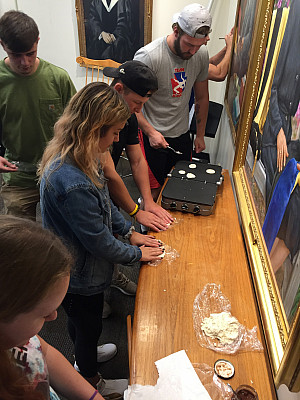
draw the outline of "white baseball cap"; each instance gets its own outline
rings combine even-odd
[[[197,3],[193,3],[184,7],[182,11],[178,14],[175,14],[173,17],[173,22],[176,22],[174,19],[177,17],[177,23],[183,31],[187,34],[192,37],[201,38],[205,37],[201,34],[198,34],[197,31],[200,28],[206,26],[210,28],[212,22],[212,18],[207,8]]]

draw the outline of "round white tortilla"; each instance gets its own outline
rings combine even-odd
[[[206,173],[210,174],[214,174],[217,172],[213,169],[208,169],[207,168]]]
[[[188,179],[194,179],[196,176],[195,175],[191,173],[187,173],[186,176]]]
[[[192,169],[193,169],[197,168],[197,165],[192,163],[193,164],[189,164],[189,168]]]
[[[186,173],[187,172],[183,170],[179,170],[178,173],[182,175]]]

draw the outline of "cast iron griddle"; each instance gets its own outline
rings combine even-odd
[[[204,163],[197,162],[193,161],[180,161],[176,163],[176,164],[170,175],[173,177],[182,178],[186,178],[186,174],[179,174],[179,171],[184,171],[187,173],[192,173],[196,177],[190,180],[195,180],[212,183],[219,183],[221,179],[222,168],[221,166]],[[195,168],[191,168],[188,166],[192,164],[197,166]],[[215,174],[210,172],[215,171]]]
[[[168,181],[162,193],[162,198],[161,205],[166,209],[170,209],[202,215],[209,215],[213,212],[218,185],[222,183],[223,178],[221,173],[222,167],[209,164],[203,164],[196,162],[178,161],[175,166],[169,177]],[[191,179],[187,178],[186,173],[192,173],[196,177]],[[196,164],[196,168],[189,168],[189,164]],[[214,174],[207,173],[206,170],[215,170]],[[179,170],[184,170],[186,174],[179,174]]]

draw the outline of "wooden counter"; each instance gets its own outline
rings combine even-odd
[[[211,216],[196,216],[179,212],[171,212],[180,222],[165,232],[160,233],[155,236],[176,250],[181,256],[169,265],[165,259],[156,267],[144,264],[140,271],[133,324],[130,369],[130,384],[155,385],[158,377],[154,362],[174,352],[185,349],[192,363],[205,363],[212,366],[217,359],[225,358],[232,362],[235,367],[235,376],[228,381],[234,389],[241,384],[248,384],[256,388],[260,400],[276,399],[274,387],[266,352],[239,352],[234,355],[226,355],[201,347],[198,343],[194,332],[192,315],[194,299],[207,283],[220,284],[223,293],[231,302],[231,312],[247,329],[257,325],[259,329],[258,337],[265,346],[261,333],[262,332],[248,265],[229,174],[225,170],[223,186],[218,189],[215,211]]]

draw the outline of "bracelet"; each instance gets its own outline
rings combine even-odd
[[[130,239],[130,238],[135,230],[135,227],[133,226],[132,225],[126,235],[123,236],[124,239]]]
[[[139,206],[140,205],[136,204],[134,209],[130,214],[129,212],[129,216],[133,217],[139,210]]]
[[[98,393],[99,393],[98,390],[95,390],[95,391],[91,397],[90,396],[89,400],[93,400]]]

